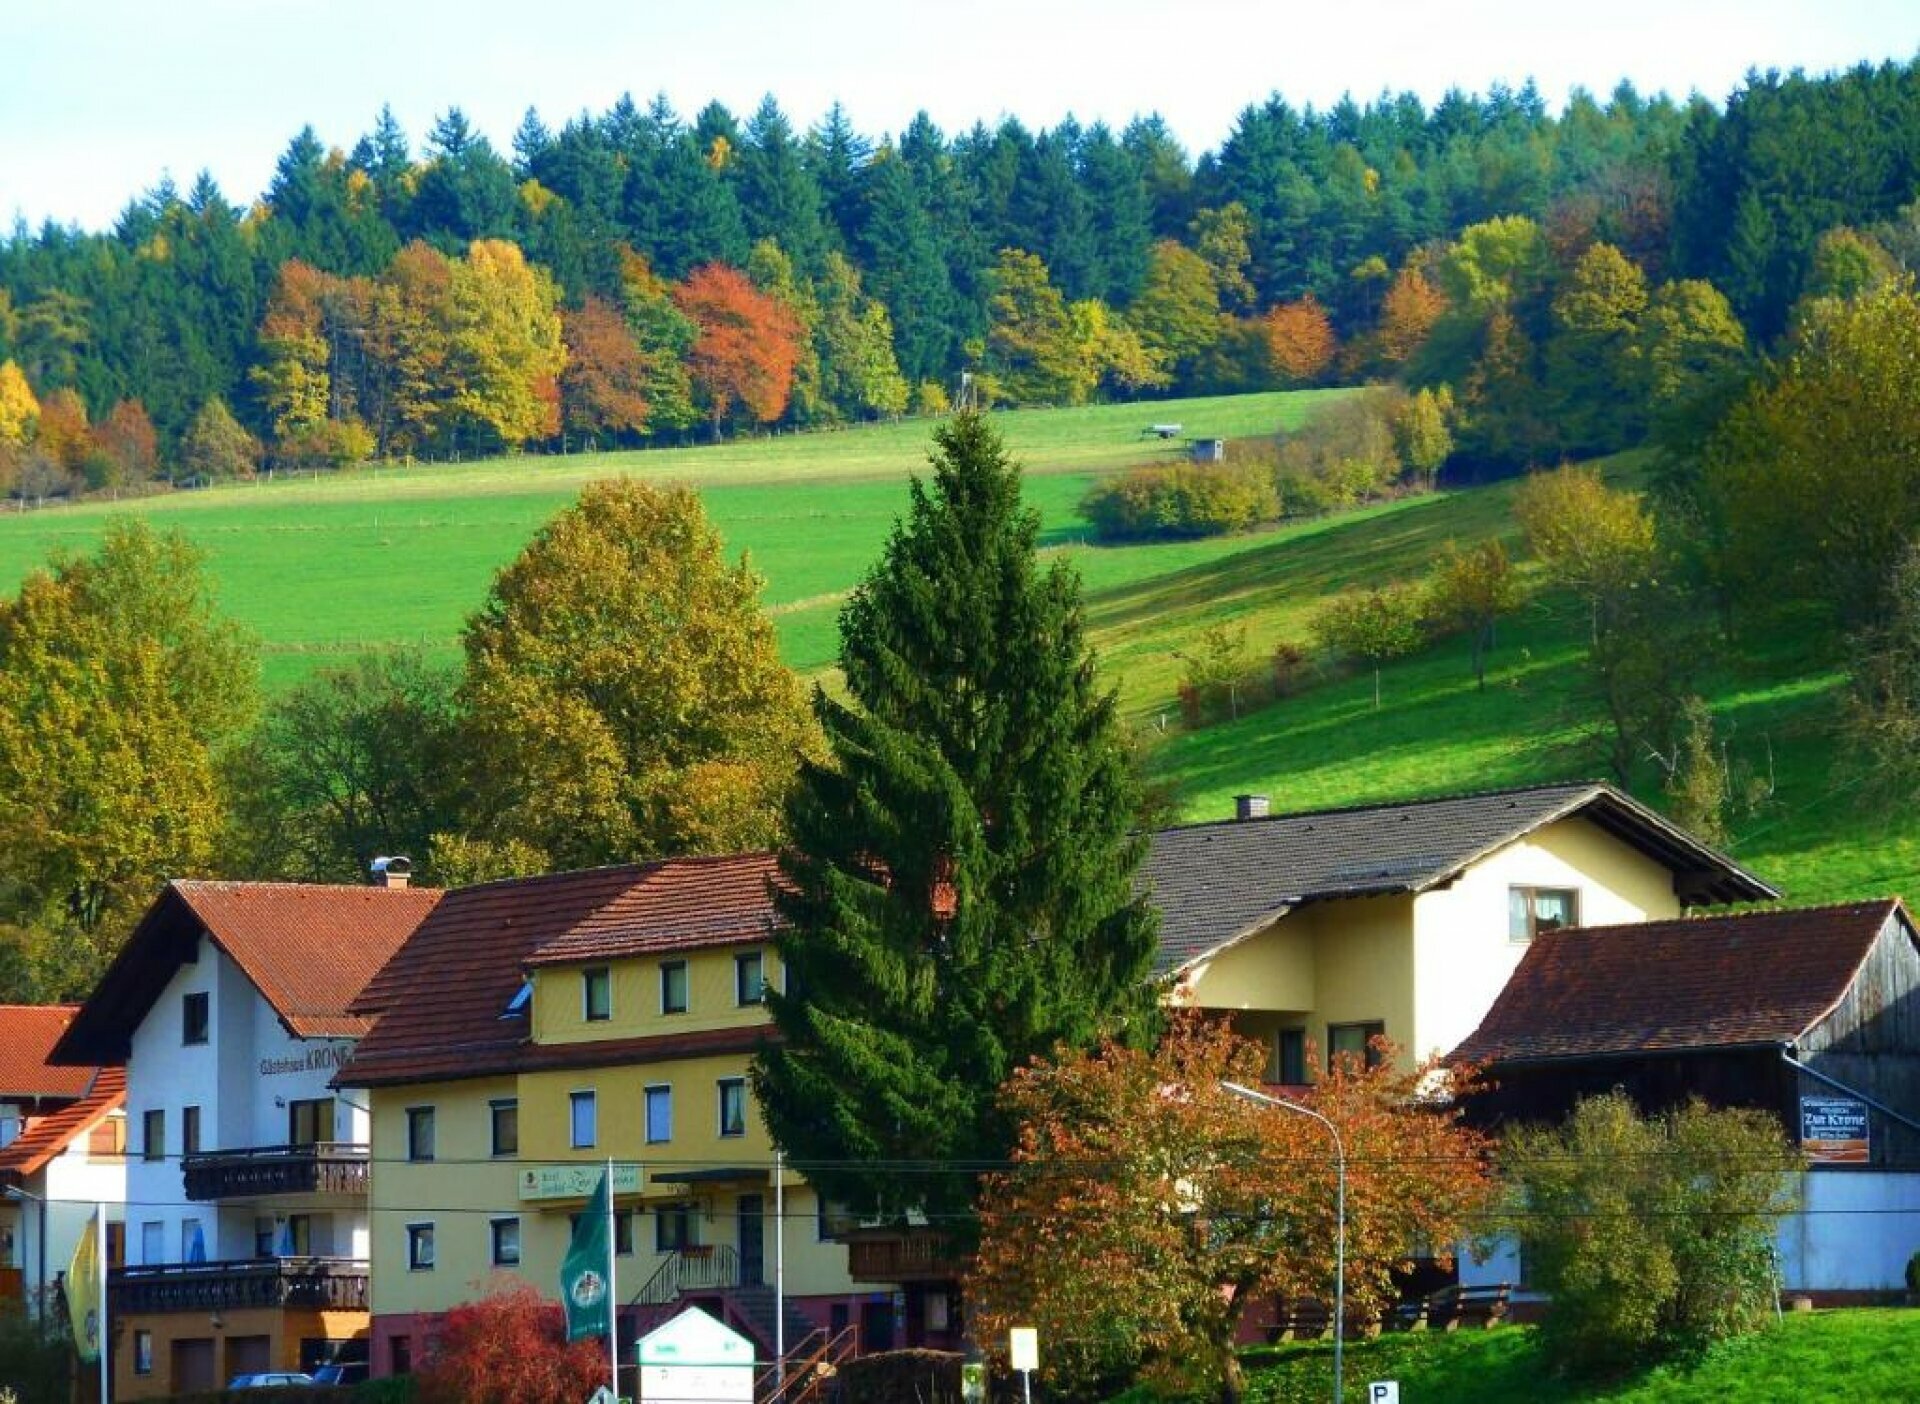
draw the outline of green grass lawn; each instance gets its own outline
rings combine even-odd
[[[1785,1404],[1789,1401],[1848,1401],[1852,1404],[1895,1404],[1920,1398],[1920,1310],[1872,1309],[1788,1315],[1777,1327],[1715,1347],[1700,1360],[1657,1367],[1608,1385],[1578,1385],[1557,1378],[1530,1328],[1393,1335],[1347,1345],[1345,1397],[1364,1401],[1368,1381],[1398,1380],[1403,1404]],[[1249,1353],[1248,1398],[1252,1404],[1319,1404],[1331,1397],[1331,1345],[1316,1344]]]

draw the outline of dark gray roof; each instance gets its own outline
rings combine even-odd
[[[1153,833],[1141,876],[1162,916],[1156,972],[1168,974],[1270,923],[1296,906],[1318,899],[1419,892],[1447,882],[1472,862],[1552,822],[1575,813],[1674,869],[1676,891],[1686,906],[1778,898],[1779,892],[1624,794],[1598,781],[1573,783],[1202,824]]]

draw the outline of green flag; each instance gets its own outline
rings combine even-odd
[[[560,1289],[567,1319],[567,1339],[571,1341],[593,1336],[609,1336],[611,1328],[610,1253],[611,1188],[607,1173],[603,1171],[599,1184],[573,1225],[570,1245],[560,1268]]]

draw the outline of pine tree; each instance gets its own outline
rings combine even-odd
[[[867,1215],[920,1209],[943,1228],[971,1212],[977,1164],[1005,1158],[1012,1132],[995,1100],[1001,1082],[1031,1058],[1060,1047],[1087,1048],[1109,1033],[1137,1042],[1151,1033],[1154,916],[1131,882],[1143,845],[1129,834],[1136,796],[1110,693],[1101,690],[1086,643],[1077,577],[1062,563],[1041,571],[1035,559],[1038,515],[1020,505],[1020,473],[981,417],[963,413],[936,433],[932,484],[912,483],[910,512],[841,616],[841,659],[849,701],[815,693],[832,761],[806,765],[788,812],[791,840],[778,901],[786,925],[778,941],[789,982],[769,998],[782,1038],[756,1062],[756,1090],[774,1136],[825,1194]],[[901,1160],[938,1163],[937,1173],[900,1175]]]

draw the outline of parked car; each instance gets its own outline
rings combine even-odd
[[[304,1372],[279,1371],[243,1374],[235,1376],[226,1387],[231,1390],[310,1386],[316,1383],[315,1377]]]
[[[369,1376],[369,1367],[366,1361],[344,1361],[322,1365],[312,1372],[315,1384],[348,1386],[365,1381]]]

